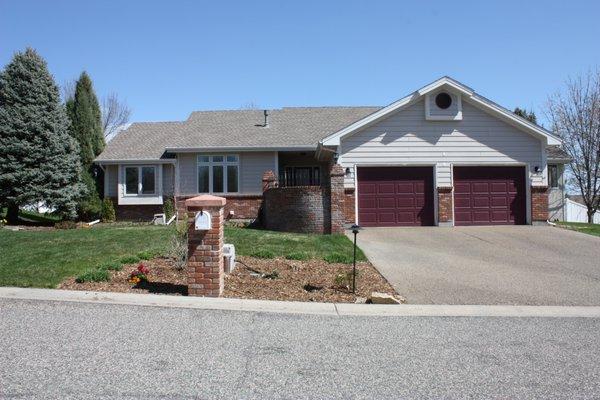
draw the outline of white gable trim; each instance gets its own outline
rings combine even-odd
[[[427,94],[443,86],[448,87],[459,93],[463,100],[467,100],[479,108],[509,123],[527,133],[537,137],[546,141],[547,145],[560,145],[562,140],[547,130],[520,117],[503,107],[484,97],[477,94],[470,88],[451,78],[446,76],[441,78],[403,98],[383,108],[323,139],[320,143],[325,146],[339,146],[342,138],[352,135],[362,129],[371,125],[400,110],[405,108],[419,100]]]

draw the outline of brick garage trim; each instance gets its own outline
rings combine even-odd
[[[531,207],[532,223],[544,222],[548,220],[548,187],[531,186]]]
[[[438,224],[442,226],[446,225],[447,226],[453,224],[453,187],[437,187],[438,199]]]
[[[346,224],[354,224],[356,220],[355,215],[355,188],[346,188],[344,191],[344,220]]]

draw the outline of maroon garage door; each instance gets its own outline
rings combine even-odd
[[[525,167],[454,167],[454,213],[456,225],[490,225],[513,224],[525,224],[526,216]]]
[[[434,225],[433,178],[433,167],[364,167],[358,169],[358,210],[359,224],[363,226],[407,226]]]

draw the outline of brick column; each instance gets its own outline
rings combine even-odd
[[[437,187],[438,197],[438,226],[453,226],[453,198],[452,187]]]
[[[226,202],[225,198],[207,195],[196,196],[185,201],[189,224],[188,229],[188,260],[187,264],[188,286],[188,295],[193,296],[202,296],[217,297],[222,294],[224,285],[224,264],[223,260],[224,222],[224,207]],[[211,217],[211,229],[207,231],[195,230],[195,214],[200,211],[207,211]]]
[[[264,172],[262,179],[262,187],[263,193],[272,188],[275,188],[277,185],[277,179],[273,171],[269,170],[268,170]]]
[[[532,224],[545,224],[548,219],[548,188],[546,187],[531,186],[531,212],[532,216],[531,220]]]
[[[344,180],[345,172],[343,167],[338,164],[333,164],[330,169],[330,199],[331,211],[330,215],[331,221],[331,233],[343,233],[345,220],[344,213],[345,194],[344,191]]]

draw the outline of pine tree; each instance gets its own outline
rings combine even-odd
[[[535,124],[537,124],[537,118],[533,110],[531,111],[527,111],[526,109],[522,109],[518,107],[516,107],[513,112],[517,115],[521,117],[526,119]]]
[[[16,53],[11,61],[0,74],[0,203],[8,205],[8,223],[17,223],[19,206],[42,201],[68,218],[75,217],[76,205],[82,193],[83,188],[79,181],[81,170],[78,144],[68,133],[69,122],[64,108],[60,101],[58,88],[48,70],[45,60],[33,49],[28,48],[23,52]]]
[[[98,193],[101,179],[101,171],[93,163],[94,158],[99,155],[104,148],[105,144],[101,120],[101,113],[98,100],[93,88],[92,80],[84,70],[76,83],[74,97],[67,100],[65,105],[71,122],[70,133],[79,142],[81,162],[83,169],[81,177],[81,181],[86,188],[87,194],[78,205],[78,214],[81,219],[92,219],[101,215],[102,203]]]
[[[66,105],[71,121],[70,133],[78,141],[81,151],[81,163],[85,171],[89,170],[92,166],[93,159],[101,153],[105,145],[104,137],[102,132],[101,113],[98,100],[93,88],[92,82],[88,74],[84,70],[81,74],[76,84],[74,98],[68,99]]]

